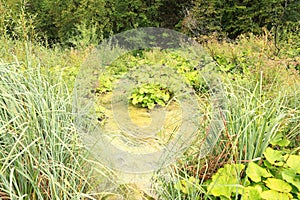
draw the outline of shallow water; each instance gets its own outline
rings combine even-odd
[[[166,107],[156,108],[152,110],[144,108],[139,108],[130,104],[128,106],[126,113],[128,117],[118,121],[116,115],[118,115],[117,111],[122,109],[114,108],[111,103],[112,93],[108,93],[99,97],[98,103],[105,108],[106,119],[104,123],[104,130],[112,139],[112,143],[122,149],[134,153],[148,153],[155,152],[162,148],[163,145],[169,141],[176,130],[182,124],[181,115],[182,111],[180,105],[176,102],[172,102]]]
[[[150,154],[155,156],[154,152],[159,152],[168,142],[174,138],[178,129],[183,124],[182,115],[182,109],[177,101],[171,102],[166,108],[156,108],[152,110],[149,110],[145,108],[139,108],[132,105],[128,105],[128,109],[125,109],[128,115],[128,119],[126,119],[115,117],[118,113],[114,115],[113,111],[125,110],[112,106],[111,101],[112,97],[112,93],[107,93],[107,94],[99,96],[98,103],[105,108],[105,112],[106,118],[103,125],[106,135],[110,138],[111,144],[124,151],[134,154]],[[146,193],[150,196],[155,193],[151,193],[151,182],[152,172],[138,173],[126,173],[122,171],[117,171],[117,179],[119,184],[136,184],[138,189]],[[145,162],[141,161],[136,162],[143,165],[147,164],[146,159]],[[140,166],[133,166],[137,169],[144,169]],[[166,161],[164,160],[161,164],[166,163],[170,163],[170,160]],[[161,111],[165,111],[165,115],[161,115]],[[155,159],[160,160],[160,157],[155,157]],[[169,159],[169,155],[165,158]],[[174,151],[170,152],[174,154]],[[187,128],[188,132],[189,128]]]

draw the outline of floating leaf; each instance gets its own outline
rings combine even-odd
[[[292,196],[292,195],[288,193],[283,193],[273,190],[266,190],[268,191],[264,191],[260,194],[263,199],[268,200],[288,200],[293,197]]]
[[[291,142],[282,135],[284,134],[279,133],[281,134],[276,135],[270,142],[271,144],[275,146],[276,145],[283,147],[287,147],[290,143]]]
[[[283,163],[284,160],[282,154],[282,152],[281,151],[273,150],[272,148],[268,147],[264,153],[265,158],[266,156],[267,161],[271,163],[272,165],[281,166],[285,163]]]
[[[266,177],[264,178],[272,177],[272,174],[270,173],[265,169],[261,167],[255,163],[254,162],[250,162],[246,171],[246,173],[251,180],[255,182],[259,182],[261,181],[261,177]]]
[[[267,187],[273,190],[281,192],[289,193],[292,189],[292,187],[286,182],[282,180],[274,178],[268,178],[265,182]]]

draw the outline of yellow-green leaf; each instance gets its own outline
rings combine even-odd
[[[271,144],[275,146],[276,145],[280,145],[278,146],[284,147],[288,146],[290,143],[290,141],[284,137],[285,136],[281,133],[277,134],[270,142]]]
[[[273,190],[266,190],[268,191],[264,191],[261,193],[261,197],[266,200],[290,200],[291,196],[292,198],[291,194],[287,193],[283,193]]]
[[[272,148],[268,147],[264,153],[265,158],[266,156],[267,161],[273,165],[280,166],[281,166],[285,163],[283,163],[284,159],[282,155],[282,152],[281,151],[273,150]]]
[[[261,198],[260,194],[262,191],[262,190],[261,186],[257,185],[256,186],[252,187],[254,186],[249,186],[244,188],[242,195],[241,200],[260,200]]]
[[[298,173],[300,174],[300,156],[296,155],[290,155],[286,163],[287,165]]]
[[[239,183],[238,177],[241,171],[245,166],[241,164],[225,164],[224,167],[219,169],[217,173],[214,174],[212,178],[212,182],[210,184],[207,189],[209,193],[215,196],[221,197],[223,196],[229,199],[230,199],[232,193],[235,193],[242,189],[242,187]]]
[[[290,185],[286,182],[282,180],[274,178],[268,178],[265,182],[267,187],[271,189],[276,191],[283,192],[287,193],[291,191],[292,189],[291,185]]]
[[[300,192],[300,176],[298,175],[297,174],[293,169],[286,169],[282,172],[282,176],[284,180],[290,183],[296,187],[297,187]]]
[[[272,177],[272,174],[270,173],[265,169],[261,167],[255,163],[254,162],[250,162],[247,168],[246,173],[251,180],[255,182],[259,182],[261,181],[261,177],[266,177],[264,178]]]

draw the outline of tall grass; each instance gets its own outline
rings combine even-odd
[[[158,193],[162,199],[214,199],[207,190],[207,186],[213,174],[227,163],[247,163],[256,160],[261,160],[263,153],[275,136],[281,136],[292,141],[291,148],[299,149],[299,144],[300,128],[299,124],[300,116],[300,95],[298,89],[300,83],[291,84],[289,88],[281,88],[274,85],[273,91],[277,91],[276,95],[269,93],[270,88],[264,88],[263,81],[263,73],[258,81],[254,76],[246,79],[227,80],[224,78],[222,108],[224,128],[215,146],[209,154],[202,159],[201,153],[202,147],[197,143],[191,147],[187,154],[167,170],[162,170],[158,175],[155,186]]]
[[[225,110],[225,118],[226,134],[237,157],[235,159],[238,161],[250,161],[259,158],[275,136],[281,134],[286,137],[294,135],[300,131],[299,126],[292,122],[299,119],[299,102],[291,100],[291,96],[292,92],[284,88],[275,87],[276,95],[272,94],[268,92],[272,86],[271,84],[268,89],[264,89],[263,80],[263,72],[261,76],[258,81],[251,81],[249,78],[247,84],[238,81],[227,83],[226,86],[226,97],[225,99],[227,107]],[[284,129],[288,126],[295,128],[294,133],[288,133]],[[299,93],[295,92],[295,98],[299,97]],[[290,113],[296,113],[293,115]]]
[[[15,64],[9,65],[1,64],[0,67],[0,174],[0,198],[21,199],[80,199],[86,196],[90,196],[87,193],[89,186],[88,174],[84,169],[88,166],[85,161],[84,152],[78,141],[76,131],[72,123],[72,119],[70,95],[67,89],[61,81],[57,80],[51,80],[51,76],[46,76],[41,73],[39,67],[25,67],[20,64]]]

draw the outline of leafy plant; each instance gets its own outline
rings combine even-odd
[[[222,197],[227,197],[228,199],[233,196],[233,197],[237,195],[240,191],[242,188],[241,184],[240,175],[245,166],[241,164],[225,164],[225,166],[224,167],[219,169],[216,174],[213,175],[211,182],[207,187],[208,193],[214,196]]]
[[[172,98],[173,94],[171,91],[166,88],[165,88],[158,84],[144,84],[137,88],[133,90],[133,91],[130,97],[130,102],[134,105],[139,105],[146,108],[152,109],[157,105],[161,106],[165,106],[169,101]]]
[[[298,199],[300,196],[300,169],[299,165],[300,159],[300,155],[295,155],[285,150],[278,150],[268,147],[264,153],[264,159],[258,164],[252,161],[247,165],[243,164],[234,164],[226,165],[218,170],[218,171],[212,178],[207,189],[208,189],[209,194],[222,199],[230,199],[239,196],[243,199],[264,199],[268,200],[275,199]],[[237,166],[240,166],[242,170],[245,168],[244,176],[238,180],[241,170],[237,170]]]
[[[115,78],[112,76],[107,75],[103,75],[99,77],[99,81],[98,84],[99,86],[94,90],[91,91],[97,93],[99,93],[100,94],[112,91],[113,85],[114,80],[115,82]]]
[[[196,65],[197,62],[185,58],[185,53],[186,52],[154,49],[148,49],[141,51],[141,50],[130,52],[121,56],[110,65],[105,67],[99,76],[99,80],[95,89],[91,89],[94,93],[104,93],[111,92],[116,81],[128,74],[136,79],[140,86],[133,91],[129,99],[130,102],[134,105],[153,109],[155,105],[165,106],[174,93],[167,85],[171,85],[175,88],[176,83],[170,82],[172,76],[175,74],[182,77],[184,82],[191,87],[197,92],[206,92],[208,89],[206,82],[201,75],[200,71]],[[151,75],[145,75],[138,70],[141,68],[146,68],[151,71]],[[161,77],[162,81],[161,83],[151,83],[151,77]],[[205,66],[209,61],[201,61],[201,65]],[[140,80],[144,80],[150,83],[146,84],[138,80]],[[149,67],[153,65],[153,68]]]

